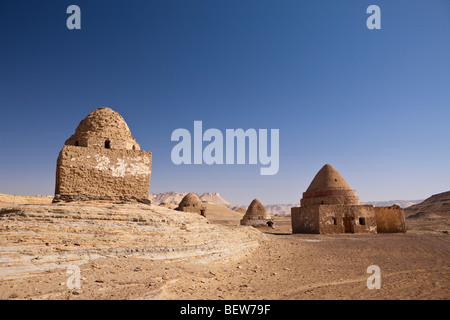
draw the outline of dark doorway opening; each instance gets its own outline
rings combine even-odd
[[[105,147],[106,149],[110,149],[111,147],[110,146],[110,142],[111,141],[107,140],[105,142]]]
[[[350,217],[344,217],[343,220],[344,228],[344,232],[347,233],[354,233],[352,221],[354,220]]]

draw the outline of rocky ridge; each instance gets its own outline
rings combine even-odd
[[[184,260],[194,260],[202,263],[238,254],[249,248],[258,246],[258,241],[264,237],[263,233],[248,227],[238,226],[230,227],[210,223],[206,218],[194,213],[176,211],[162,207],[136,204],[91,203],[87,202],[77,203],[72,202],[46,205],[24,205],[0,209],[0,278],[4,280],[33,276],[66,268],[70,265],[81,265],[95,259],[106,257],[133,257],[155,260],[177,261]]]

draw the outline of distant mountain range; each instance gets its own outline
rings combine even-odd
[[[402,208],[406,208],[413,205],[417,204],[425,200],[423,199],[419,199],[421,200],[397,200],[383,201],[379,201],[365,202],[362,204],[367,204],[372,205],[376,207],[386,206],[390,206],[395,204],[400,206]]]

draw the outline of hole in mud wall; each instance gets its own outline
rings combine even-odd
[[[111,149],[110,141],[108,140],[106,140],[104,145],[106,149]]]
[[[359,220],[359,224],[361,225],[365,225],[365,218],[364,217],[360,217]]]

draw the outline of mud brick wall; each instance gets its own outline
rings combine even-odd
[[[297,207],[291,207],[291,215],[292,233],[314,233],[319,234],[319,206],[312,206],[307,208]]]
[[[90,148],[66,145],[60,152],[57,162],[56,176],[55,199],[60,198],[66,200],[83,200],[83,198],[88,198],[104,200],[113,200],[117,199],[124,200],[132,199],[143,200],[148,199],[151,170],[152,155],[150,151],[118,149]]]
[[[406,232],[405,217],[403,209],[397,205],[386,207],[375,207],[375,212],[377,224],[377,228],[379,233],[402,233]]]
[[[373,206],[369,205],[319,205],[319,219],[320,233],[328,234],[331,233],[377,233],[376,220]],[[346,227],[346,222],[347,224],[347,230]]]

